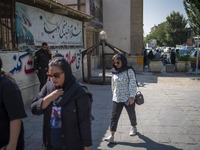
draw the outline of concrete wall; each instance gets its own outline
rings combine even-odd
[[[104,0],[103,3],[103,23],[104,29],[107,33],[108,37],[108,42],[117,47],[132,55],[127,57],[128,61],[128,62],[131,66],[135,68],[135,70],[140,72],[143,71],[143,0]]]
[[[103,26],[108,36],[108,40],[107,41],[111,44],[129,53],[130,53],[130,0],[104,0],[103,3]]]
[[[27,103],[37,95],[39,91],[39,81],[37,75],[33,73],[34,58],[27,52],[6,52],[0,51],[0,56],[3,62],[3,68],[5,72],[10,72],[16,81],[22,93],[22,96],[25,104]],[[72,69],[74,76],[79,80],[83,79],[82,78],[82,73],[81,54],[80,52],[84,49],[78,48],[74,48],[72,49],[56,49],[52,50],[51,49],[52,53],[58,52],[64,55],[64,57],[69,63]]]

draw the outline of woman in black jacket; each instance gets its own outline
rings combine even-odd
[[[52,80],[47,82],[38,95],[36,99],[34,99],[31,105],[32,113],[37,115],[44,114],[43,135],[43,142],[45,149],[50,150],[50,149],[59,150],[89,150],[92,144],[91,133],[91,107],[92,95],[88,92],[86,87],[81,85],[77,83],[75,78],[72,74],[71,68],[68,63],[64,58],[60,57],[55,57],[49,64],[49,72],[48,74],[51,79]]]

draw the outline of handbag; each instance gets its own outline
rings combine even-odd
[[[135,103],[138,105],[142,105],[144,102],[144,97],[139,88],[139,86],[137,81],[136,79],[136,84],[139,90],[136,92],[135,96],[134,100],[135,98]],[[127,75],[130,83],[129,74],[128,76],[128,72],[127,70]],[[133,71],[135,72],[134,69]]]
[[[142,93],[140,92],[142,91],[137,91],[135,97],[135,103],[139,105],[143,104],[144,102],[144,98]]]

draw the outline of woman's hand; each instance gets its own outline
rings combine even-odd
[[[135,101],[133,97],[130,97],[129,100],[129,105],[132,105]]]
[[[84,150],[90,150],[90,147],[84,147]]]
[[[47,108],[50,103],[55,100],[60,96],[63,95],[64,92],[63,89],[57,89],[55,90],[48,95],[43,98],[42,109],[43,109]]]
[[[57,89],[52,92],[48,95],[47,96],[52,99],[52,101],[56,100],[59,96],[63,95],[64,92],[62,88],[61,89]]]

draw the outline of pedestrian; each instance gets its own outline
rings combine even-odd
[[[157,49],[154,57],[158,60],[160,60],[161,56],[161,55],[158,49]]]
[[[64,58],[60,57],[55,57],[50,61],[49,66],[49,72],[47,73],[51,80],[46,83],[38,95],[33,101],[31,105],[31,109],[33,114],[39,115],[44,114],[43,127],[43,143],[46,150],[54,149],[55,150],[89,150],[92,144],[91,133],[91,107],[92,95],[85,86],[83,86],[76,82],[76,78],[73,76],[70,65],[68,63]]]
[[[47,77],[49,77],[45,74],[48,72],[48,64],[52,54],[48,47],[47,43],[45,42],[43,43],[42,44],[42,48],[35,53],[34,64],[34,73],[36,73],[38,77],[40,84],[40,90],[41,90],[43,86],[44,86],[47,81]]]
[[[0,102],[0,149],[11,150],[24,150],[24,129],[22,121],[22,118],[24,118],[27,116],[24,109],[24,106],[20,90],[12,77],[3,71],[2,70],[2,61],[0,57],[0,70],[1,68],[0,75],[0,97],[1,95]]]
[[[52,54],[51,59],[54,59],[56,57],[60,57],[64,58],[64,57],[61,53],[55,52],[57,53]]]
[[[144,57],[143,62],[144,63],[143,66],[144,68],[147,64],[147,51],[144,47],[144,54],[143,52],[144,56],[143,59]]]
[[[176,52],[175,54],[174,49],[172,49],[170,56],[171,64],[175,65],[176,57]]]
[[[147,64],[149,64],[149,63],[153,58],[154,60],[154,55],[152,50],[148,53],[147,58]]]
[[[113,56],[113,68],[114,66],[112,73],[112,92],[113,96],[112,99],[113,103],[112,110],[112,114],[110,126],[110,136],[106,137],[104,140],[108,142],[113,143],[114,141],[114,135],[116,131],[119,118],[121,114],[123,107],[125,107],[130,119],[131,125],[132,126],[129,135],[132,136],[136,135],[137,130],[136,125],[137,125],[136,118],[135,107],[135,103],[134,99],[136,91],[137,86],[136,83],[135,73],[132,67],[128,66],[126,57],[122,54],[120,53]]]

